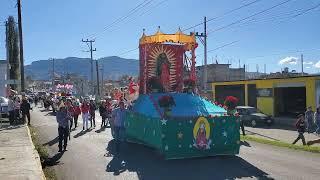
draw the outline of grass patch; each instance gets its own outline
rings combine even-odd
[[[42,165],[43,171],[47,180],[56,180],[57,178],[54,169],[51,167],[45,166],[45,164],[44,164],[47,159],[49,159],[49,154],[46,148],[46,147],[41,144],[37,133],[35,128],[31,126],[29,126],[31,137],[34,145],[39,154],[41,163]]]
[[[268,140],[263,138],[259,138],[252,136],[248,135],[244,136],[241,135],[241,138],[239,139],[243,140],[252,141],[264,144],[272,145],[274,146],[283,147],[291,149],[298,150],[306,151],[316,153],[320,153],[320,147],[318,146],[311,146],[295,145],[288,143],[280,141],[278,141]]]

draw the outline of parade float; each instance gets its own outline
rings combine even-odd
[[[234,155],[239,153],[240,142],[239,127],[239,117],[230,112],[225,108],[206,100],[197,94],[196,89],[196,72],[195,68],[196,62],[195,50],[197,47],[196,39],[194,34],[187,35],[180,31],[174,34],[164,34],[159,30],[155,35],[147,36],[144,32],[139,42],[140,58],[139,95],[128,112],[125,122],[126,134],[127,141],[141,144],[155,148],[167,159],[173,159],[199,157],[222,155]]]

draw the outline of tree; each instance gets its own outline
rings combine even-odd
[[[13,16],[9,16],[6,25],[6,42],[7,54],[7,58],[9,65],[9,71],[8,75],[9,77],[8,79],[20,80],[21,79],[20,72],[20,65],[19,46],[18,42],[19,44],[18,32],[17,28],[16,23]],[[17,90],[17,84],[13,84],[12,83],[11,88]]]

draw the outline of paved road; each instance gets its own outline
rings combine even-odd
[[[109,128],[103,130],[95,129],[86,133],[82,133],[80,128],[72,132],[72,139],[68,146],[68,151],[61,155],[57,153],[58,149],[57,144],[57,125],[54,116],[45,112],[41,112],[36,108],[32,114],[33,118],[32,123],[39,130],[42,142],[49,147],[49,153],[55,161],[54,165],[59,179],[68,180],[120,179],[129,180],[133,179],[148,180],[188,179],[192,180],[197,179],[201,180],[210,179],[281,179],[318,179],[320,176],[320,155],[311,153],[291,150],[250,142],[244,142],[239,156],[225,156],[205,158],[166,161],[152,149],[140,145],[128,144],[125,150],[121,153],[121,157],[117,158],[106,155],[107,149],[113,154],[114,145]]]

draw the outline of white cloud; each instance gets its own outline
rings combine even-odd
[[[279,65],[286,65],[284,64],[296,65],[298,60],[298,58],[296,57],[287,57],[283,59],[282,58],[279,62]]]
[[[310,69],[312,67],[307,66],[306,69]]]
[[[315,69],[316,68],[320,68],[320,61],[318,61],[318,62],[314,64]]]
[[[307,62],[303,62],[303,64],[308,65],[312,65],[314,63],[311,61],[305,61]]]

